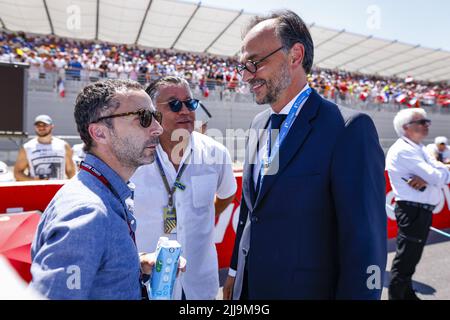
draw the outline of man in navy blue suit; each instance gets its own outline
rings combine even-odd
[[[307,76],[313,65],[314,47],[310,33],[301,18],[291,11],[279,11],[267,17],[256,17],[250,24],[244,36],[239,71],[250,87],[258,104],[269,104],[271,108],[257,115],[251,125],[244,168],[242,201],[234,251],[228,278],[224,286],[224,299],[380,299],[387,254],[385,199],[384,156],[373,121],[367,115],[358,113],[347,114],[336,105],[320,97],[307,83]]]

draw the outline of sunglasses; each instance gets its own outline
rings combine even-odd
[[[162,104],[168,104],[171,110],[171,111],[176,113],[180,111],[182,108],[183,103],[184,103],[189,111],[193,111],[197,109],[199,105],[200,101],[197,99],[188,99],[183,101],[176,99],[177,100],[173,100],[166,102],[162,102]]]
[[[111,118],[122,117],[133,115],[138,115],[139,117],[140,125],[144,128],[148,128],[151,124],[153,118],[159,123],[161,124],[162,120],[162,113],[158,111],[152,111],[148,109],[142,109],[137,111],[111,115],[98,118],[94,123],[107,119]]]
[[[265,56],[259,60],[257,61],[247,60],[244,64],[240,64],[236,66],[236,70],[239,74],[239,75],[243,76],[244,69],[253,74],[257,72],[258,66],[258,65],[271,56],[279,51],[284,48],[283,46]]]
[[[427,119],[419,119],[421,120],[417,120],[409,122],[408,124],[412,124],[427,125],[431,125],[431,120]]]

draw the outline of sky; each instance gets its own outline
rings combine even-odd
[[[404,43],[435,49],[442,49],[450,51],[450,1],[446,0],[327,0],[316,0],[310,1],[296,0],[201,0],[202,5],[237,10],[243,9],[248,13],[263,14],[278,9],[289,9],[294,11],[302,17],[305,22],[309,24],[314,22],[317,26],[332,28],[369,36],[369,35],[386,40],[397,40]],[[198,3],[191,0],[184,1]]]

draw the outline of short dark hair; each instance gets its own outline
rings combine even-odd
[[[189,90],[189,92],[191,92],[189,84],[184,78],[175,76],[165,76],[152,82],[145,90],[155,104],[157,103],[155,101],[159,93],[159,89],[163,86],[168,85],[182,85],[186,86]]]
[[[303,66],[305,73],[309,74],[312,68],[314,59],[314,44],[308,28],[302,19],[295,13],[289,10],[282,10],[273,12],[265,16],[256,16],[252,19],[244,30],[243,37],[256,25],[263,21],[271,19],[276,19],[276,25],[275,32],[277,37],[281,42],[285,52],[289,51],[296,43],[301,43],[305,49],[305,55],[303,61]]]
[[[75,119],[80,136],[85,145],[84,149],[86,152],[90,151],[93,145],[93,140],[89,133],[88,128],[90,124],[96,122],[99,117],[114,113],[113,112],[120,106],[119,100],[115,99],[116,94],[132,90],[143,90],[143,87],[137,82],[129,80],[124,80],[115,79],[111,80],[101,81],[87,85],[78,95],[76,99],[74,114]],[[105,122],[108,127],[112,128],[112,123],[111,119],[105,119]]]

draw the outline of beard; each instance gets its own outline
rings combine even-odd
[[[286,88],[288,88],[291,83],[292,79],[290,75],[287,62],[284,62],[281,66],[279,70],[274,74],[272,78],[267,80],[258,79],[254,79],[248,82],[252,86],[257,83],[263,83],[266,85],[266,89],[267,93],[261,98],[256,97],[256,103],[261,105],[262,104],[273,104],[278,101],[280,96]]]
[[[136,140],[131,137],[127,137],[121,138],[115,135],[114,130],[112,135],[115,139],[111,146],[112,152],[119,162],[125,167],[137,169],[140,166],[153,163],[155,159],[155,154],[156,150],[154,150],[149,154],[147,147],[151,145],[159,144],[159,138],[152,138],[148,140],[143,143],[137,143]]]
[[[50,135],[51,135],[52,131],[52,130],[47,131],[45,132],[41,132],[37,130],[35,130],[36,135],[41,138],[46,137]]]

